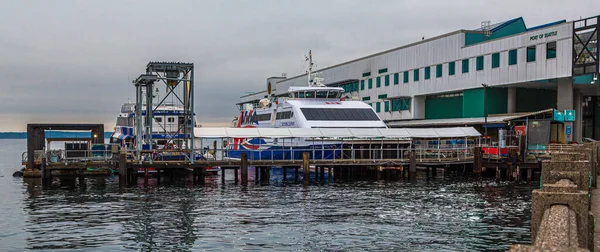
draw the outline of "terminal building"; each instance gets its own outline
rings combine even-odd
[[[369,103],[389,127],[421,127],[474,126],[481,130],[496,127],[510,127],[509,119],[520,118],[524,120],[540,118],[551,122],[549,130],[553,141],[564,143],[575,141],[579,142],[584,138],[600,139],[600,89],[598,57],[599,47],[597,40],[600,27],[600,16],[573,21],[562,20],[532,27],[527,27],[522,17],[495,24],[483,21],[479,29],[459,30],[381,52],[317,70],[325,85],[343,87],[347,97]],[[275,95],[284,95],[290,86],[307,86],[305,74],[289,78],[283,77],[271,77],[266,80]],[[255,103],[266,97],[266,90],[242,96],[240,104]]]

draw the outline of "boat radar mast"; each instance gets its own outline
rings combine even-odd
[[[308,67],[308,71],[307,75],[308,81],[308,86],[311,87],[323,87],[326,86],[322,83],[323,79],[324,78],[317,77],[315,73],[313,77],[312,68],[314,64],[312,58],[312,50],[309,50],[309,56],[306,57],[306,61],[308,61],[309,62]]]

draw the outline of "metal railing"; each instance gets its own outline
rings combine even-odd
[[[369,147],[362,146],[358,147],[333,145],[322,145],[308,148],[287,147],[287,149],[282,148],[258,150],[238,150],[224,149],[210,150],[212,158],[209,160],[229,160],[239,158],[244,151],[248,154],[248,160],[267,160],[274,161],[278,160],[301,161],[303,152],[309,152],[311,160],[365,161],[369,160],[374,162],[384,160],[391,160],[408,161],[410,158],[409,153],[414,151],[417,161],[461,161],[473,158],[473,145],[447,146],[441,146],[438,148],[432,148],[428,147],[422,148],[410,146],[408,147],[391,147],[375,146]]]
[[[326,160],[341,161],[398,161],[405,162],[410,160],[410,153],[415,152],[416,160],[420,162],[462,161],[472,159],[474,145],[441,145],[437,147],[423,146],[387,145],[357,146],[333,144],[313,145],[308,148],[288,147],[281,147],[265,149],[255,149],[235,150],[223,148],[218,149],[172,150],[159,149],[155,150],[146,150],[140,153],[140,160],[136,150],[128,149],[122,149],[116,152],[109,148],[105,150],[60,150],[36,151],[35,161],[39,163],[45,157],[48,163],[70,163],[96,161],[106,161],[117,160],[120,151],[127,154],[127,159],[137,161],[190,161],[191,152],[195,154],[196,160],[221,161],[229,161],[239,159],[243,152],[247,153],[248,160],[279,161],[283,160],[290,161],[298,161],[302,160],[303,153],[308,152],[312,161]],[[23,152],[22,161],[27,162],[27,152]]]

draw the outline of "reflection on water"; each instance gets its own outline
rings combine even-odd
[[[173,250],[222,250],[245,249],[300,250],[506,250],[511,243],[525,243],[529,241],[530,199],[531,186],[506,183],[447,180],[420,181],[413,183],[398,181],[328,183],[322,186],[305,187],[291,183],[280,183],[281,177],[273,176],[271,186],[235,186],[231,180],[222,186],[215,176],[203,187],[193,186],[190,180],[179,178],[175,182],[161,181],[159,186],[153,178],[148,188],[138,186],[119,188],[118,177],[102,178],[87,178],[82,185],[75,179],[56,179],[50,189],[42,190],[39,180],[23,180],[24,193],[25,230],[22,234],[27,249],[66,249],[99,248],[103,250],[148,249]]]

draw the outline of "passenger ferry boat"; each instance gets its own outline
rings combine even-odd
[[[328,87],[322,84],[323,79],[312,74],[312,55],[309,51],[308,87],[290,87],[287,93],[276,98],[270,94],[268,98],[260,99],[258,109],[250,103],[240,105],[240,115],[233,120],[233,127],[249,128],[386,128],[386,124],[380,119],[371,106],[361,101],[351,100],[343,96],[344,89],[339,87]],[[229,158],[239,158],[242,152],[247,152],[249,157],[255,159],[279,159],[288,158],[301,159],[302,150],[321,149],[325,143],[330,151],[318,152],[311,153],[311,158],[322,159],[331,159],[340,154],[331,150],[332,144],[341,147],[341,141],[315,142],[311,140],[296,138],[290,141],[280,142],[276,140],[262,139],[235,138],[231,144],[227,146]]]
[[[145,147],[158,150],[165,149],[175,150],[181,149],[184,143],[184,138],[183,129],[181,126],[184,122],[184,107],[171,104],[164,104],[166,105],[153,106],[154,120],[152,126],[152,139],[155,141],[152,147]],[[129,150],[135,149],[137,136],[135,130],[135,103],[125,103],[121,108],[121,112],[117,118],[116,124],[114,131],[110,137],[110,143],[118,144],[121,148],[125,148]],[[155,160],[185,160],[187,157],[184,153],[176,152],[162,153],[158,152],[155,156]],[[195,159],[202,159],[211,154],[206,153],[197,153]],[[219,167],[207,167],[207,172],[215,172],[219,170]],[[146,110],[142,109],[142,121],[145,121]],[[194,118],[193,127],[199,127],[194,116]],[[155,171],[153,168],[149,171]]]

